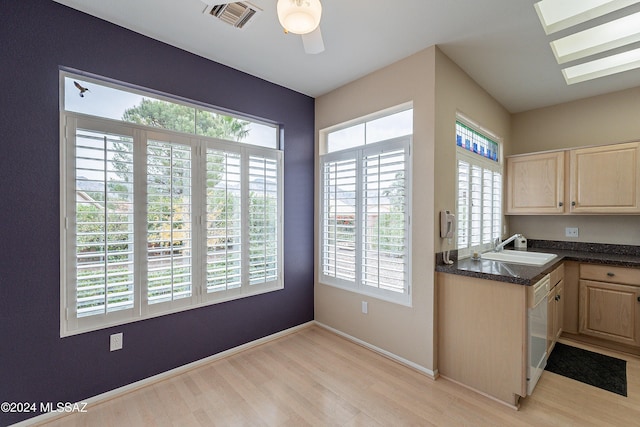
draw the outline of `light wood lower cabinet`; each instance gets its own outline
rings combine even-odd
[[[563,263],[550,273],[550,290],[547,299],[547,355],[550,355],[563,329],[564,303],[564,280],[565,268]]]
[[[564,281],[560,280],[552,289],[549,294],[547,299],[548,303],[547,310],[548,315],[547,328],[547,354],[550,355],[563,330],[564,302]]]
[[[579,292],[579,333],[586,335],[636,347],[640,347],[640,269],[636,269],[583,264],[580,271]]]
[[[526,396],[527,388],[526,380],[527,346],[526,332],[527,320],[527,291],[529,287],[502,282],[478,279],[459,275],[437,273],[437,300],[438,370],[441,375],[512,406],[517,406],[520,396]]]
[[[563,293],[563,303],[563,319],[562,326],[563,332],[578,335],[579,305],[579,280],[580,262],[566,261],[563,264],[564,268]]]

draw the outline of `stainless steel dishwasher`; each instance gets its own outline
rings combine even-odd
[[[528,344],[527,354],[528,358],[527,367],[527,395],[531,394],[546,365],[547,357],[547,297],[550,289],[550,275],[548,274],[539,281],[530,287],[528,294],[528,307],[527,326]]]

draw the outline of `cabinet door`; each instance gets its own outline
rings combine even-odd
[[[563,328],[564,304],[564,283],[561,279],[554,288],[550,292],[547,299],[547,354],[549,355],[560,337]]]
[[[549,292],[547,299],[547,357],[550,354],[555,344],[555,306],[556,308],[555,300],[556,292],[555,294],[555,288]]]
[[[640,143],[634,142],[607,146],[570,150],[570,185],[571,213],[640,213],[640,170],[639,163]]]
[[[639,325],[640,317],[640,287],[634,286],[585,280],[580,280],[579,333],[640,347],[640,329]]]
[[[555,342],[559,339],[561,334],[563,330],[564,308],[564,282],[562,279],[556,286],[555,291],[556,295],[554,299],[555,303],[554,322],[554,328]]]
[[[564,187],[564,152],[545,153],[519,156],[507,158],[507,214],[516,214],[543,213],[552,214],[563,213]]]

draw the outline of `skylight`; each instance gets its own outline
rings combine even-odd
[[[551,42],[551,46],[559,64],[575,60],[640,41],[640,12],[570,35]]]
[[[562,37],[549,43],[559,64],[580,60],[617,49],[610,55],[564,68],[562,72],[568,85],[634,69],[640,68],[640,49],[630,50],[634,43],[640,42],[640,13],[636,11],[629,11],[626,16]],[[546,34],[551,34],[592,20],[640,2],[640,0],[542,0],[534,5]],[[629,50],[621,52],[626,46]]]
[[[638,0],[542,0],[534,5],[545,31],[547,35],[582,23],[639,2]]]
[[[618,54],[605,57],[600,59],[569,67],[562,70],[564,77],[568,84],[573,84],[633,69],[640,68],[640,48]]]

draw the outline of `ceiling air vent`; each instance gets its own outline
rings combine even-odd
[[[252,22],[257,15],[261,10],[251,3],[245,2],[235,2],[233,3],[221,4],[209,6],[205,9],[204,13],[207,13],[236,28],[242,29]]]

